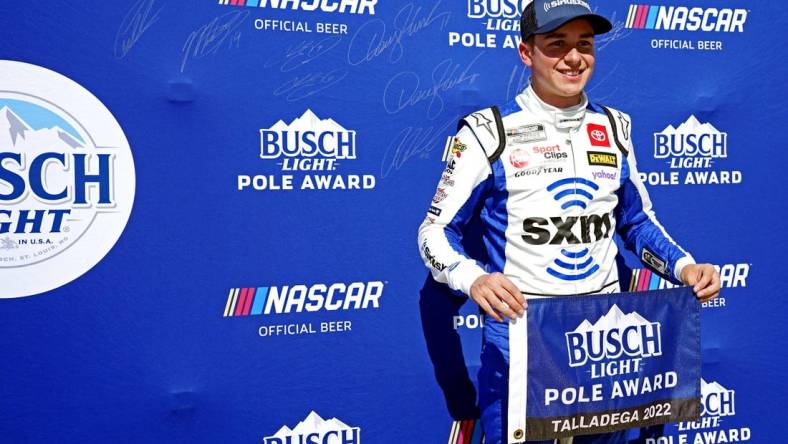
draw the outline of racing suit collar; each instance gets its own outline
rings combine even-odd
[[[544,120],[551,123],[558,129],[566,129],[575,130],[581,126],[587,108],[588,102],[587,95],[583,92],[581,98],[581,102],[577,105],[567,108],[559,108],[548,104],[541,100],[533,90],[530,84],[522,93],[517,96],[517,100],[521,107],[530,111],[536,114]]]

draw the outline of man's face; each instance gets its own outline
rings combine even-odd
[[[580,101],[581,94],[592,74],[595,61],[594,48],[594,31],[590,23],[582,18],[568,22],[553,32],[533,36],[532,43],[521,42],[519,48],[521,60],[531,68],[533,87],[538,96],[547,103],[562,108],[577,105]]]

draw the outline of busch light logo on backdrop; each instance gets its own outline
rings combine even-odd
[[[274,161],[284,175],[268,174],[249,175],[245,173],[237,177],[237,190],[246,190],[342,190],[374,189],[376,182],[375,176],[368,174],[336,174],[346,162],[356,160],[356,131],[346,129],[331,118],[321,119],[308,108],[301,117],[295,119],[288,124],[280,120],[269,128],[259,129],[260,145],[259,158],[268,161]]]
[[[449,31],[448,36],[449,46],[479,48],[505,48],[514,49],[519,45],[520,17],[524,8],[532,0],[467,0],[467,17],[479,23],[471,28],[461,31]]]
[[[635,358],[634,369],[642,358],[662,355],[660,328],[660,323],[651,323],[635,312],[624,315],[617,305],[613,305],[609,312],[600,318],[593,325],[586,319],[573,331],[565,333],[570,367],[582,366],[592,360],[592,365],[601,361],[622,358]],[[594,366],[592,374],[598,369]]]
[[[5,89],[0,94],[0,278],[4,282],[0,297],[15,297],[36,294],[62,286],[89,270],[108,253],[124,229],[133,204],[135,177],[133,161],[127,140],[111,113],[89,92],[69,79],[47,69],[19,62],[0,61],[0,75]]]
[[[715,381],[709,382],[701,378],[701,417],[696,421],[685,421],[676,423],[671,427],[665,429],[666,436],[645,439],[645,444],[711,444],[750,441],[752,434],[750,428],[732,424],[732,419],[736,414],[735,391],[726,387]]]
[[[655,133],[655,158],[666,158],[671,157],[671,167],[693,166],[698,167],[709,167],[713,158],[727,158],[727,134],[719,131],[715,127],[708,123],[701,124],[695,116],[692,115],[676,129],[671,124],[660,133]]]
[[[717,168],[717,162],[728,158],[728,134],[717,129],[710,123],[702,123],[692,114],[685,122],[676,127],[669,125],[662,131],[654,134],[654,159],[662,160],[670,171],[639,172],[642,180],[650,185],[706,185],[739,184],[743,181],[742,172],[737,170],[722,170]]]
[[[674,33],[680,32],[725,33],[743,33],[748,16],[748,10],[744,9],[716,8],[709,8],[682,6],[631,4],[628,11],[625,27],[629,29],[667,31]],[[725,48],[722,40],[696,40],[681,38],[655,38],[650,41],[650,47],[656,49],[721,51]]]
[[[260,157],[264,159],[273,159],[284,157],[283,169],[299,169],[299,162],[303,169],[319,169],[334,170],[336,159],[356,159],[356,131],[348,131],[331,119],[320,120],[309,108],[301,117],[296,119],[288,125],[281,120],[270,128],[260,130],[261,146]]]
[[[701,416],[718,417],[735,415],[735,392],[724,387],[716,382],[708,383],[701,378],[701,385],[702,407]]]
[[[378,309],[386,282],[380,281],[340,283],[306,285],[302,284],[277,286],[243,287],[230,289],[224,305],[223,317],[236,317],[263,316],[287,314],[310,314],[320,312],[341,312]],[[256,332],[262,337],[285,336],[308,334],[349,332],[353,330],[352,321],[344,319],[316,322],[306,321],[261,325]]]
[[[335,418],[329,420],[325,420],[313,410],[304,420],[300,422],[292,429],[286,426],[284,426],[271,436],[263,437],[263,444],[361,444],[360,437],[361,429],[358,427],[352,427]]]
[[[519,19],[524,9],[532,0],[468,0],[468,11],[467,16],[474,19],[497,18],[512,19],[516,21],[519,27]]]

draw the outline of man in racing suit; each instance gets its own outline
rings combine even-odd
[[[631,120],[627,114],[589,101],[583,90],[594,68],[594,35],[609,31],[612,25],[603,17],[592,13],[587,3],[580,0],[534,0],[522,13],[520,57],[533,71],[529,87],[508,104],[476,111],[461,120],[445,170],[419,233],[420,253],[435,279],[471,297],[486,312],[479,384],[481,417],[487,444],[522,441],[521,416],[508,411],[510,397],[524,396],[525,387],[513,385],[517,350],[508,339],[526,324],[518,321],[527,307],[527,298],[619,292],[620,288],[615,259],[619,252],[612,236],[617,232],[626,246],[637,254],[646,267],[674,283],[691,285],[702,302],[717,296],[720,287],[718,274],[710,264],[699,264],[673,241],[656,219],[648,195],[638,176],[631,138]],[[479,213],[489,262],[483,264],[466,255],[460,243],[466,222]],[[604,442],[609,443],[626,442],[626,431],[611,434],[576,437],[573,443]]]

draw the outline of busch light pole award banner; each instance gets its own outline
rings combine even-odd
[[[513,439],[538,440],[612,431],[680,421],[696,420],[700,414],[700,307],[689,286],[666,290],[578,297],[529,300],[526,332],[523,323],[511,324],[511,354],[509,432]],[[520,346],[524,337],[528,348]],[[527,400],[521,397],[527,388]]]

